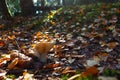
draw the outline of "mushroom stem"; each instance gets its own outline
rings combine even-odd
[[[46,63],[47,61],[47,53],[42,54],[40,56],[40,60],[41,62]]]

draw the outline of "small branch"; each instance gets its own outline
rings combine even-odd
[[[21,51],[21,49],[19,45],[17,40],[15,40],[17,46],[20,51]]]
[[[73,76],[66,80],[74,80],[76,78],[81,76],[81,74],[77,74]]]

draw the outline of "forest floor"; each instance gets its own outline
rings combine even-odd
[[[3,22],[0,26],[0,80],[8,80],[6,79],[15,80],[119,80],[120,78],[120,22],[120,3],[115,3],[111,4],[102,4],[82,6],[72,7],[63,7],[55,11],[53,11],[46,15],[42,17],[38,16],[34,17],[28,17],[28,18],[20,16],[19,17],[15,17],[13,22],[9,22],[9,24],[4,24]],[[42,43],[42,40],[49,42],[55,42],[53,47],[52,48],[48,53],[47,62],[45,63],[41,62],[38,57],[41,57],[36,55],[35,47],[39,41],[40,42]],[[44,45],[44,44],[38,48],[44,52],[45,52],[42,47],[45,46],[47,49],[51,46],[47,45]]]

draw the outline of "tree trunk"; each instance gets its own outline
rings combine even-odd
[[[66,6],[65,1],[65,0],[62,1],[63,6]]]
[[[73,6],[74,4],[74,0],[63,0],[63,6]]]
[[[35,12],[33,0],[20,0],[20,2],[22,13],[24,16],[30,16],[35,14]]]
[[[45,0],[41,0],[41,7],[43,7],[44,9],[45,5]]]
[[[6,0],[0,0],[0,11],[2,14],[4,19],[9,20],[11,19],[11,16],[9,12],[7,7]]]
[[[60,4],[60,0],[57,0],[58,6],[62,5]]]
[[[105,3],[112,3],[119,2],[119,0],[97,0],[97,1]]]
[[[41,6],[43,15],[46,11],[45,8],[45,0],[41,0]]]

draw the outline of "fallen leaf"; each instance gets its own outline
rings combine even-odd
[[[18,62],[19,61],[18,58],[16,58],[8,65],[8,69],[14,69]]]
[[[119,43],[117,42],[111,42],[106,45],[111,49],[115,48],[118,44],[119,46]]]
[[[99,70],[97,69],[98,68],[93,66],[88,68],[83,72],[82,71],[81,76],[84,77],[88,77],[92,75],[92,76],[97,77],[99,73]]]
[[[10,61],[10,58],[1,58],[0,61],[0,68],[4,66],[5,63],[6,65],[7,61]]]
[[[108,53],[102,53],[98,55],[101,60],[106,61],[109,55]]]
[[[15,35],[11,35],[13,36],[9,36],[7,37],[11,40],[14,40],[16,38]]]
[[[0,61],[1,64],[3,61],[10,61],[10,58],[1,58]]]
[[[48,64],[43,67],[44,69],[48,69],[47,68],[49,69],[51,68],[55,68],[61,66],[62,66],[62,64],[56,63],[54,64]]]
[[[62,71],[63,74],[74,73],[76,72],[76,70],[69,68],[71,67],[66,67],[65,70]]]
[[[0,40],[0,48],[5,46],[6,45],[4,41],[2,40]]]
[[[120,9],[116,9],[115,13],[116,11],[116,13],[120,13]]]
[[[106,42],[105,41],[101,41],[98,43],[102,46],[100,47],[104,47],[106,44]]]
[[[36,80],[33,78],[34,74],[31,74],[27,72],[27,71],[26,69],[23,73],[23,80]]]

